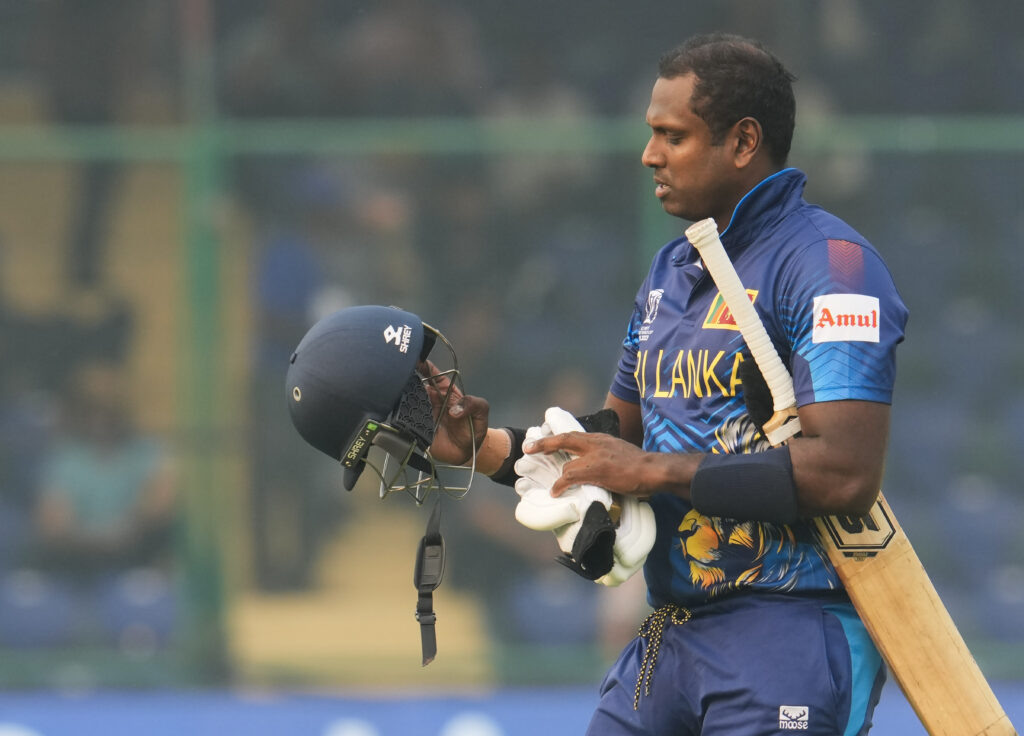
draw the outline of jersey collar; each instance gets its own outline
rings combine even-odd
[[[723,245],[729,250],[730,246],[741,247],[752,239],[768,225],[800,202],[806,181],[806,175],[798,169],[790,167],[771,175],[760,182],[743,197],[736,206],[729,223],[721,235]]]
[[[737,204],[727,226],[720,236],[726,251],[734,255],[755,239],[769,225],[800,203],[807,176],[801,170],[790,167],[768,176],[752,188]],[[700,260],[692,246],[683,236],[675,241],[675,253],[671,260],[674,266],[684,266],[696,264],[700,269]]]

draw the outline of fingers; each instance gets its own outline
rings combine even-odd
[[[449,417],[457,419],[463,417],[466,411],[465,400],[461,399],[455,401],[449,402],[447,409],[447,413]]]
[[[481,447],[486,437],[489,424],[489,402],[483,398],[466,395],[460,395],[449,400],[442,423],[458,444],[463,444],[468,448],[470,442],[477,450]]]
[[[432,395],[441,397],[447,395],[458,397],[463,394],[452,380],[450,372],[441,372],[432,361],[426,360],[417,363],[416,370],[422,378],[425,386]]]
[[[555,498],[559,497],[573,486],[574,484],[567,480],[564,471],[568,465],[563,467],[563,475],[550,487],[550,495]]]
[[[470,395],[464,395],[449,403],[448,414],[454,418],[459,418],[468,414],[476,420],[481,419],[486,419],[489,413],[489,404],[485,399]]]
[[[578,456],[585,454],[591,444],[587,437],[586,433],[576,432],[569,432],[561,434],[542,437],[528,442],[524,444],[524,450],[528,455],[541,454],[549,454],[564,451],[572,456],[570,460],[561,466],[559,475],[550,488],[551,495],[557,497],[581,481],[574,480],[574,463],[579,464]]]
[[[437,369],[434,363],[428,359],[417,362],[416,367],[416,371],[424,377],[431,377],[437,375],[439,371]]]
[[[552,496],[557,498],[574,487],[594,482],[592,477],[593,469],[587,461],[581,458],[575,458],[568,461],[562,466],[560,475],[555,482],[551,485],[550,492]]]
[[[524,443],[524,452],[528,455],[564,452],[571,457],[562,467],[560,476],[551,488],[552,495],[557,496],[577,485],[592,484],[613,492],[633,493],[628,474],[622,473],[622,468],[631,466],[630,453],[639,452],[636,448],[623,441],[598,433],[568,432],[561,434],[543,437]]]
[[[458,402],[463,408],[463,412],[468,414],[471,418],[471,424],[474,435],[474,440],[475,446],[479,449],[486,437],[489,424],[489,402],[483,398],[472,396],[465,396]]]
[[[565,451],[577,455],[582,454],[593,447],[593,437],[589,437],[587,433],[581,432],[568,432],[560,434],[547,436],[525,443],[523,449],[527,454],[541,453],[548,454],[559,451]]]

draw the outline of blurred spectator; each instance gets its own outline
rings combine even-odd
[[[498,205],[520,215],[523,209],[530,208],[550,217],[551,211],[565,212],[568,198],[584,191],[600,178],[602,158],[588,153],[552,155],[549,151],[532,153],[519,150],[490,158],[491,185]],[[561,76],[552,53],[541,47],[522,59],[487,102],[484,112],[492,118],[526,121],[538,119],[567,126],[580,125],[593,114],[592,106],[584,93]]]
[[[7,380],[18,391],[35,391],[54,392],[68,380],[71,373],[83,362],[99,360],[120,361],[127,355],[134,329],[134,310],[125,299],[109,290],[90,289],[69,291],[57,307],[45,312],[25,311],[8,302],[0,294],[0,351],[6,358],[0,367],[0,384]]]
[[[57,422],[58,390],[81,363],[98,360],[119,360],[125,355],[132,328],[132,312],[119,297],[91,290],[74,292],[53,312],[40,314],[22,311],[0,294],[0,353],[6,357],[0,367],[0,574],[24,563],[34,540],[34,517],[42,469]]]
[[[318,117],[336,113],[342,104],[338,99],[340,80],[333,54],[334,35],[330,26],[324,24],[323,0],[268,0],[261,12],[231,30],[225,39],[221,55],[222,100],[225,107],[232,115],[245,118]]]
[[[227,116],[246,119],[315,118],[339,114],[345,99],[334,55],[335,38],[325,20],[323,0],[268,0],[254,15],[228,30],[218,54],[218,81],[220,102]],[[288,187],[296,175],[314,164],[302,155],[244,156],[234,161],[235,185],[249,214],[261,229],[272,228],[281,217],[287,217]]]
[[[146,76],[148,55],[154,46],[146,31],[150,26],[143,21],[153,4],[136,0],[91,0],[87,4],[76,0],[44,0],[37,4],[39,14],[38,33],[32,52],[41,77],[51,120],[59,124],[89,126],[111,125],[123,121],[129,90]],[[94,286],[102,279],[103,255],[120,163],[111,159],[89,159],[82,165],[70,211],[67,275],[73,285]]]
[[[0,373],[0,576],[26,563],[31,548],[33,524],[41,464],[52,432],[52,401],[48,393],[34,387],[28,373],[23,366],[12,366]]]
[[[288,218],[282,218],[259,246],[253,285],[255,355],[251,386],[252,426],[252,466],[253,558],[256,583],[265,590],[300,590],[312,584],[315,560],[326,535],[333,531],[340,489],[335,466],[311,455],[288,421],[284,396],[284,379],[291,353],[312,324],[333,311],[358,304],[394,304],[415,308],[419,270],[411,242],[411,207],[403,195],[375,188],[364,177],[357,187],[335,170],[310,168],[296,173],[288,188]]]
[[[151,650],[171,635],[174,619],[174,597],[171,583],[176,515],[176,482],[168,453],[161,440],[140,432],[133,424],[126,380],[121,370],[108,363],[96,362],[81,367],[68,386],[60,429],[44,461],[36,510],[37,534],[34,569],[25,568],[7,575],[0,590],[0,638],[9,644],[116,643],[126,648]]]
[[[129,386],[122,371],[104,362],[84,365],[69,384],[61,430],[44,465],[37,516],[40,536],[40,555],[46,566],[60,572],[88,575],[145,566],[168,567],[172,551],[172,535],[176,513],[174,476],[167,450],[157,438],[140,433],[132,421]]]
[[[479,111],[487,92],[488,60],[481,47],[480,32],[475,16],[458,4],[435,0],[378,0],[345,27],[339,45],[342,70],[348,80],[349,110],[360,115],[465,115]]]
[[[0,354],[6,358],[0,365],[0,576],[24,563],[32,535],[32,523],[41,461],[51,428],[51,414],[49,396],[38,379],[40,370],[25,354],[32,332],[29,319],[8,302],[4,294],[0,292]],[[6,257],[7,253],[0,249],[0,256]]]
[[[257,586],[266,590],[302,589],[309,585],[319,536],[318,526],[326,519],[319,506],[330,492],[318,488],[317,459],[309,456],[287,419],[283,390],[289,356],[314,320],[315,305],[329,287],[319,243],[308,232],[309,221],[321,216],[333,219],[335,208],[332,194],[319,192],[313,201],[295,209],[293,226],[279,225],[270,232],[265,243],[261,243],[254,269],[253,300],[253,329],[255,352],[250,388],[251,404],[251,493],[253,572]]]

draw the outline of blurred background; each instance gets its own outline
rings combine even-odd
[[[446,502],[447,578],[437,593],[439,656],[421,669],[411,570],[427,513],[404,496],[380,501],[373,486],[343,492],[339,467],[301,442],[286,416],[283,382],[289,354],[311,324],[334,309],[356,304],[397,304],[441,329],[456,346],[468,391],[490,399],[494,423],[529,426],[553,403],[581,413],[600,406],[612,375],[634,295],[652,254],[687,225],[662,214],[639,158],[647,136],[644,114],[659,55],[697,31],[726,30],[760,38],[797,74],[798,123],[791,163],[810,174],[806,197],[847,219],[881,250],[912,313],[900,361],[885,491],[979,663],[1020,717],[1024,708],[1024,496],[1020,483],[1024,407],[1024,329],[1018,306],[1024,263],[1024,6],[1014,0],[822,0],[683,2],[420,0],[0,0],[0,688],[0,734],[151,733],[245,722],[247,732],[343,736],[503,734],[582,731],[605,668],[647,613],[641,581],[603,590],[554,565],[554,539],[514,524],[515,494],[480,477],[465,500]],[[913,717],[892,688],[879,712],[877,733],[913,733]]]

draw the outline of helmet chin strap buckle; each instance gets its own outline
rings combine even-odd
[[[421,638],[422,666],[426,666],[433,661],[437,654],[435,624],[437,618],[433,608],[433,591],[442,583],[445,561],[445,546],[440,530],[441,501],[438,497],[428,521],[425,534],[420,541],[414,571],[414,584],[418,592],[418,598],[415,616],[420,626]]]

